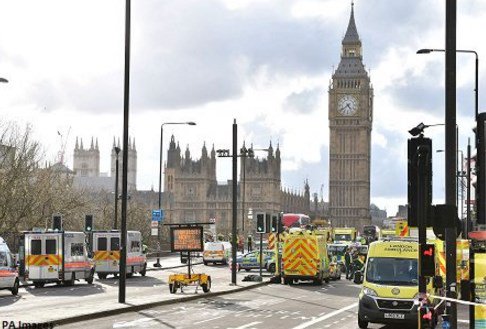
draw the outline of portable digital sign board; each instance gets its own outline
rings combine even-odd
[[[171,227],[170,231],[171,233],[171,252],[183,252],[202,251],[204,250],[203,241],[203,226],[193,226],[191,227]]]

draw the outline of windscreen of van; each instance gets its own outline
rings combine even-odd
[[[8,266],[7,255],[7,251],[5,250],[0,249],[0,266]]]
[[[224,250],[224,248],[223,244],[216,244],[210,243],[205,245],[205,250],[212,251],[217,251]]]
[[[417,259],[397,258],[374,257],[368,259],[366,274],[366,281],[371,283],[395,285],[410,286],[418,285]]]
[[[347,247],[347,246],[329,245],[328,248],[328,253],[335,255],[341,255],[341,256],[345,254]]]
[[[334,240],[341,241],[352,241],[352,237],[351,234],[335,234],[334,239]]]

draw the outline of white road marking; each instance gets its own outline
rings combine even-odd
[[[239,327],[235,327],[235,328],[230,327],[227,329],[245,329],[257,324],[261,323],[263,322],[253,322]]]
[[[140,324],[152,321],[154,320],[151,318],[142,318],[132,321],[125,321],[113,324],[113,328],[120,328],[135,327],[140,325]]]
[[[198,324],[211,321],[225,317],[224,315],[222,316],[221,316],[213,318],[200,321],[196,322],[194,322],[194,324]]]
[[[323,316],[307,322],[293,328],[294,329],[303,329],[325,320],[339,314],[347,311],[359,305],[358,304],[357,302],[348,306],[332,312],[327,314]]]

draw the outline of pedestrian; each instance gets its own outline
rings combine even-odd
[[[346,277],[346,279],[349,279],[349,275],[351,272],[351,247],[348,247],[345,252],[344,258],[345,258]]]
[[[252,243],[252,236],[250,235],[248,235],[247,240],[247,251],[250,252],[251,252],[253,248],[252,245],[253,241]]]

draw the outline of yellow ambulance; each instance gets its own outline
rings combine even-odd
[[[359,297],[358,324],[359,328],[367,328],[368,323],[377,323],[395,325],[417,325],[418,317],[417,310],[419,293],[418,292],[418,253],[419,247],[418,242],[410,239],[401,239],[378,241],[370,244],[363,280],[363,284]],[[428,279],[427,286],[427,292],[436,295],[443,295],[440,277]],[[430,305],[437,305],[440,300],[431,300]],[[438,311],[433,317],[437,317]],[[437,259],[435,265],[437,269]]]

